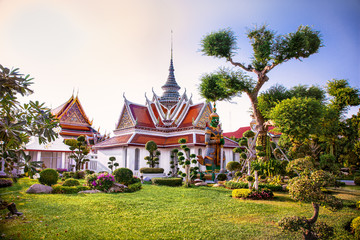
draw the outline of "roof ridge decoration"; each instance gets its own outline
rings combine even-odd
[[[87,117],[78,97],[79,96],[74,97],[73,94],[68,101],[53,110],[53,113],[57,119],[58,118],[60,121],[69,122],[76,122],[82,124],[87,124],[91,126],[93,122],[94,121],[90,121],[88,117]],[[82,116],[77,116],[79,115],[75,113],[77,112]],[[79,118],[81,117],[82,119]]]
[[[116,131],[118,129],[122,129],[131,127],[136,126],[137,122],[137,118],[136,120],[134,119],[130,110],[129,106],[131,103],[131,102],[127,100],[124,92],[123,96],[124,100],[124,106],[119,118],[118,122],[115,127]]]
[[[206,122],[208,122],[208,119],[212,111],[211,108],[211,106],[209,102],[205,102],[197,117],[193,122],[193,126],[202,127],[206,128]]]

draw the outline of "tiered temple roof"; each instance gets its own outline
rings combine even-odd
[[[80,102],[78,96],[72,96],[68,101],[56,108],[51,111],[54,116],[59,120],[61,129],[60,134],[64,139],[75,138],[81,135],[85,135],[90,145],[95,144],[100,141],[103,137],[99,133],[99,132],[92,128],[92,123],[86,115]]]
[[[174,74],[173,61],[171,56],[169,72],[169,76],[166,82],[162,87],[164,91],[160,98],[153,90],[153,96],[151,100],[145,95],[146,103],[145,105],[134,103],[130,101],[124,96],[124,105],[114,131],[115,136],[95,145],[95,149],[119,147],[120,146],[145,146],[146,142],[152,140],[160,147],[175,147],[179,146],[178,141],[181,138],[185,138],[189,146],[194,145],[205,146],[204,140],[204,130],[208,121],[209,116],[212,111],[212,107],[210,103],[203,103],[193,104],[192,97],[188,98],[186,91],[180,96],[178,92],[180,88],[176,82]],[[224,147],[236,147],[238,143],[226,138]]]

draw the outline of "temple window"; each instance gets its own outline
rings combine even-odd
[[[135,150],[135,156],[134,169],[135,171],[139,170],[139,162],[140,154],[140,150],[141,149],[137,148]]]

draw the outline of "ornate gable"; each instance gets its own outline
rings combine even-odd
[[[195,126],[197,127],[204,128],[206,127],[206,123],[209,121],[209,117],[212,111],[211,110],[209,104],[206,104],[205,107],[204,111],[202,112],[201,117],[200,115]]]
[[[88,124],[88,122],[86,118],[83,115],[77,102],[75,102],[65,113],[60,119],[61,122],[71,123],[84,124]]]
[[[123,110],[123,111],[118,124],[116,128],[117,129],[124,129],[128,128],[133,127],[135,126],[133,122],[126,106],[125,104]]]

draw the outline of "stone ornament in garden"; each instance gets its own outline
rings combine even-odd
[[[34,194],[41,193],[52,193],[53,189],[52,187],[40,184],[35,184],[31,186],[30,186],[28,190],[27,189],[26,193],[36,193]]]

